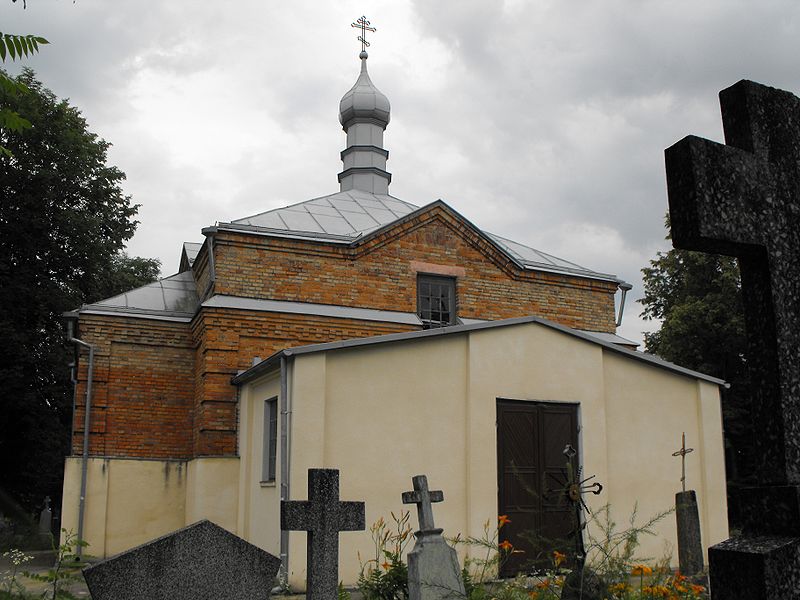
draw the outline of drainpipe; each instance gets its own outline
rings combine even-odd
[[[86,395],[83,442],[83,449],[81,467],[81,483],[79,501],[78,528],[77,535],[78,540],[84,540],[83,536],[88,468],[90,425],[91,404],[94,362],[94,346],[83,341],[73,336],[73,330],[74,322],[71,320],[67,322],[67,331],[68,341],[75,344],[79,347],[87,348],[89,352],[88,374]],[[78,561],[82,556],[82,546],[78,544],[77,551]]]
[[[280,359],[280,401],[282,405],[281,410],[281,484],[280,495],[281,501],[288,501],[290,497],[290,431],[291,405],[288,393],[288,361],[285,352]],[[281,566],[284,576],[288,581],[289,569],[288,559],[289,543],[289,532],[281,529],[280,540],[280,552]]]
[[[621,291],[621,298],[618,316],[616,323],[616,326],[619,327],[622,322],[627,292],[632,289],[632,285],[626,282],[619,282],[619,288]]]

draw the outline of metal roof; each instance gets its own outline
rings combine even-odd
[[[159,317],[177,318],[181,320],[193,317],[199,305],[199,300],[193,275],[191,271],[185,271],[110,298],[95,303],[82,306],[78,312],[125,314],[133,316],[145,315]]]
[[[289,358],[299,355],[370,346],[380,344],[419,340],[445,335],[452,335],[495,328],[535,323],[552,329],[639,361],[689,377],[703,380],[722,386],[728,385],[724,380],[682,367],[664,360],[654,355],[627,349],[614,343],[603,340],[591,333],[572,329],[540,317],[529,316],[482,323],[468,324],[433,329],[391,334],[301,346],[282,350],[232,378],[231,383],[238,385],[253,380],[269,372],[279,364],[281,358]]]
[[[202,307],[215,308],[228,308],[244,310],[310,315],[337,318],[396,323],[422,326],[422,322],[416,313],[412,313],[361,308],[301,302],[259,299],[222,295],[215,295],[202,303]]]
[[[220,227],[230,226],[255,233],[320,240],[337,243],[350,243],[382,227],[386,227],[421,208],[389,195],[380,195],[354,189],[325,196],[268,211],[226,223],[219,223]],[[624,283],[614,275],[596,271],[546,253],[520,243],[483,231],[484,235],[510,257],[526,269],[568,274],[620,283]]]
[[[354,189],[317,198],[236,220],[231,223],[296,233],[310,233],[336,236],[338,241],[343,236],[350,239],[357,238],[394,221],[418,209],[418,207],[388,195],[378,195]]]

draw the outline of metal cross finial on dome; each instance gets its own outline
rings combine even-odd
[[[686,448],[685,432],[682,433],[682,448],[671,455],[675,457],[680,456],[682,461],[682,475],[681,480],[683,493],[686,491],[685,481],[686,479],[685,466],[685,460],[686,454],[690,453],[695,449],[691,448]]]
[[[368,21],[364,15],[355,21],[357,22],[351,23],[351,27],[357,28],[361,29],[361,35],[357,38],[362,44],[362,54],[366,54],[366,48],[370,46],[369,42],[366,39],[366,31],[375,32],[376,28],[370,26],[370,21]]]

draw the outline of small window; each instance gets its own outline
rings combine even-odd
[[[456,291],[454,278],[429,275],[419,275],[417,282],[418,299],[417,312],[425,329],[443,327],[456,324]]]
[[[262,482],[275,482],[276,464],[277,432],[278,408],[278,401],[276,397],[265,401],[264,405],[263,438],[264,442],[263,451]]]

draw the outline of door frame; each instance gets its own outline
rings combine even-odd
[[[502,486],[501,481],[503,470],[501,450],[501,439],[499,426],[500,422],[500,404],[521,406],[525,405],[565,405],[575,407],[576,420],[577,466],[583,466],[583,440],[582,411],[581,402],[569,400],[524,399],[503,397],[497,396],[495,400],[495,427],[496,473],[495,482],[497,486],[496,500],[497,498],[496,513],[500,516]]]

